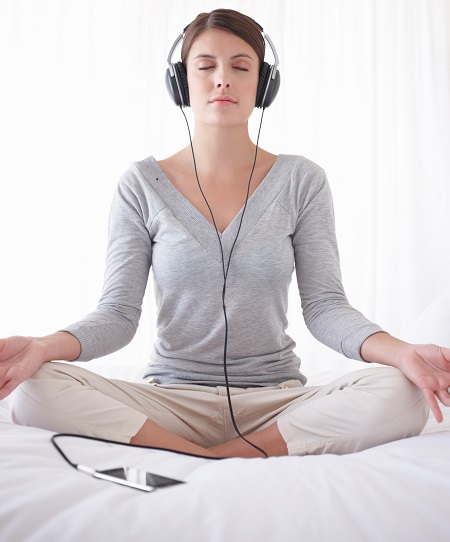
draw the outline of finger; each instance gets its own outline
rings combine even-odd
[[[430,407],[437,422],[440,423],[443,421],[443,415],[439,406],[435,395],[433,391],[429,389],[424,389],[422,390],[427,401]]]
[[[438,390],[436,393],[437,396],[443,405],[448,406],[450,406],[450,387],[446,387],[446,388]]]

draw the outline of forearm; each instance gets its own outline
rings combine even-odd
[[[399,368],[405,358],[406,353],[410,351],[412,345],[394,337],[385,332],[379,332],[370,336],[363,342],[360,353],[364,361],[378,363]]]
[[[58,360],[64,360],[69,361],[77,359],[79,357],[81,350],[81,345],[77,338],[69,333],[65,332],[58,332],[47,336],[34,338],[32,338],[38,348],[40,348],[40,353],[43,362]]]

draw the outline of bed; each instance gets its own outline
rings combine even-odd
[[[376,541],[384,542],[419,541],[448,542],[450,538],[450,409],[446,409],[444,423],[438,424],[431,418],[422,435],[345,456],[332,455],[259,459],[206,460],[163,451],[125,447],[62,437],[59,444],[72,461],[101,469],[126,464],[186,482],[147,493],[94,478],[69,466],[51,443],[51,432],[13,425],[8,418],[8,411],[2,407],[0,426],[0,542],[98,541],[153,540],[160,542],[278,541]]]
[[[186,482],[147,493],[95,478],[70,466],[51,443],[52,433],[44,430],[12,425],[4,400],[0,405],[0,542],[102,541],[215,542],[229,541],[288,542],[338,541],[353,542],[448,542],[450,538],[450,408],[444,408],[444,423],[438,424],[431,416],[421,436],[394,442],[345,456],[331,455],[261,459],[208,460],[169,452],[107,444],[71,438],[61,438],[58,443],[71,460],[97,469],[127,465]],[[424,314],[419,321],[409,340],[443,342],[442,336],[431,336],[438,328],[436,316]],[[450,289],[449,302],[441,303],[439,310],[450,324]],[[448,347],[450,326],[446,325],[442,327]],[[325,380],[340,375],[331,373],[320,377]],[[105,372],[98,364],[93,369]],[[436,313],[436,302],[431,309]]]

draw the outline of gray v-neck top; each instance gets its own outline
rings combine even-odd
[[[104,289],[97,309],[65,330],[78,338],[82,348],[78,361],[85,361],[108,354],[123,347],[133,338],[139,322],[141,307],[150,269],[152,269],[157,310],[157,336],[145,375],[158,383],[197,383],[211,385],[224,385],[223,358],[225,328],[222,304],[223,274],[221,249],[215,227],[180,193],[165,175],[154,158],[150,157],[132,165],[120,179],[112,205]],[[294,351],[295,343],[286,332],[289,283],[295,270],[306,324],[313,335],[328,346],[350,358],[360,359],[360,348],[366,337],[382,330],[349,305],[342,286],[331,194],[324,171],[314,163],[301,156],[280,155],[269,172],[248,201],[238,238],[233,250],[227,279],[226,306],[229,327],[227,361],[230,386],[247,386],[273,385],[291,379],[307,380],[300,372],[300,360]],[[236,237],[243,209],[220,236],[226,263]]]

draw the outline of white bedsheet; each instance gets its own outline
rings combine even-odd
[[[171,453],[118,447],[104,453],[90,444],[75,446],[74,460],[88,462],[93,466],[130,464],[155,472],[185,479],[187,483],[159,490],[149,494],[93,478],[68,466],[49,442],[51,433],[43,430],[16,426],[0,421],[0,542],[106,541],[211,542],[253,541],[296,542],[328,541],[363,542],[448,542],[450,538],[450,412],[448,408],[444,424],[429,423],[425,434],[346,456],[333,455],[260,459],[201,460]]]

